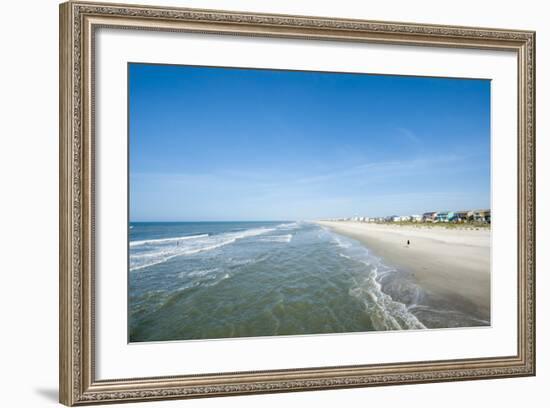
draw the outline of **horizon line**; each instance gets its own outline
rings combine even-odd
[[[277,222],[302,221],[306,220],[292,219],[276,219],[268,220],[270,219],[252,220],[246,220],[235,220],[128,220],[129,223],[140,223],[150,222],[163,223],[186,222]]]

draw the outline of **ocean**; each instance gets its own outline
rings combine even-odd
[[[156,223],[132,222],[129,229],[128,286],[129,342],[136,342],[356,332],[418,329],[484,324],[453,310],[442,315],[442,303],[421,289],[408,274],[388,266],[357,241],[337,234],[324,227],[308,222],[279,221],[275,222],[190,222]]]

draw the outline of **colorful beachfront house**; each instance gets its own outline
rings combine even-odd
[[[473,219],[473,211],[469,211],[463,210],[465,211],[457,211],[455,212],[456,216],[456,221],[459,222],[465,222],[469,221]]]
[[[433,222],[435,219],[435,215],[438,213],[436,212],[427,212],[422,215],[422,221],[425,222]]]
[[[443,211],[445,212],[437,212],[434,217],[434,222],[448,222],[448,218],[449,212],[447,211]]]
[[[477,210],[473,212],[473,217],[474,221],[478,222],[487,223],[491,223],[491,211],[490,209],[487,209],[483,210]]]
[[[458,221],[458,217],[456,212],[448,212],[447,217],[447,222],[456,222]]]
[[[444,211],[442,212],[438,212],[436,215],[436,222],[458,222],[459,217],[458,216],[456,212],[452,211]]]

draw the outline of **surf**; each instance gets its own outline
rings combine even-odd
[[[189,256],[214,250],[221,247],[232,244],[240,240],[268,233],[275,231],[275,228],[260,227],[242,230],[243,231],[228,232],[217,234],[202,234],[187,236],[170,237],[159,239],[153,239],[130,242],[130,271],[136,271],[156,265],[164,263],[176,257],[183,256]]]

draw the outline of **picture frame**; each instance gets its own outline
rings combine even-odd
[[[69,406],[85,404],[140,401],[327,389],[527,376],[535,374],[535,33],[530,31],[371,21],[147,6],[71,1],[60,5],[60,248],[60,295],[59,304],[60,402]],[[103,379],[97,379],[96,318],[96,190],[101,187],[96,180],[96,107],[95,70],[96,32],[102,28],[142,32],[193,33],[235,36],[239,38],[265,38],[313,41],[321,40],[349,44],[361,43],[394,46],[437,47],[452,50],[486,50],[513,52],[517,61],[517,273],[517,353],[510,355],[495,355],[490,357],[398,362],[328,366],[250,371],[229,370],[224,372]]]

